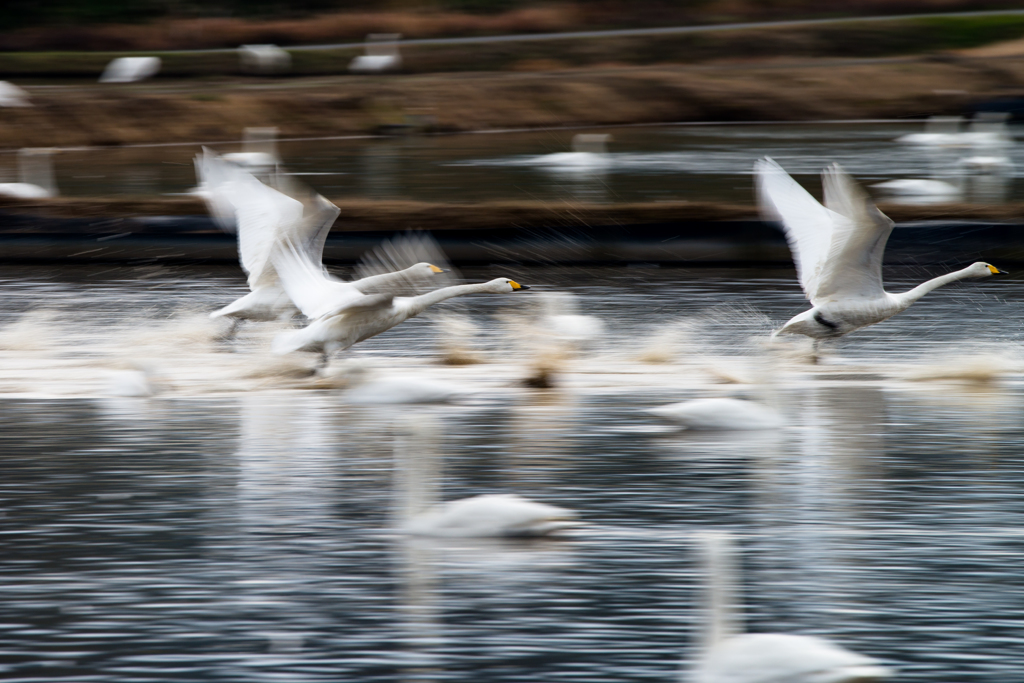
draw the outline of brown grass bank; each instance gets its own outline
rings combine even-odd
[[[706,68],[674,66],[592,68],[523,73],[443,74],[356,78],[345,77],[257,82],[218,81],[31,89],[34,108],[0,110],[0,149],[30,146],[86,146],[227,141],[238,139],[244,126],[278,126],[281,137],[310,137],[375,133],[393,127],[409,126],[425,132],[448,132],[518,127],[585,126],[696,121],[771,121],[911,117],[958,113],[972,101],[1024,90],[1024,54],[995,59],[927,58],[880,62],[801,62],[724,65]]]

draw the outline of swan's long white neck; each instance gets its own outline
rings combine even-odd
[[[929,280],[906,292],[891,295],[904,307],[908,306],[935,289],[950,283],[956,281],[972,276],[971,269],[971,265],[966,268],[952,272]]]
[[[437,454],[435,425],[422,418],[411,418],[397,430],[394,439],[394,475],[396,479],[394,511],[396,526],[400,526],[437,503],[440,497],[439,487],[441,468]]]
[[[705,532],[701,536],[705,575],[705,627],[703,635],[702,649],[705,653],[731,636],[737,635],[743,631],[743,621],[740,590],[737,579],[735,564],[735,553],[730,536],[722,532]]]
[[[361,291],[375,287],[387,287],[406,280],[410,280],[414,278],[413,273],[419,266],[412,266],[403,270],[365,277],[352,283],[355,286]]]
[[[432,291],[409,299],[407,305],[410,315],[416,315],[432,305],[457,296],[474,293],[491,291],[492,282],[485,283],[458,285],[451,286]]]

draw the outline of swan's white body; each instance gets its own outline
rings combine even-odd
[[[454,537],[515,537],[547,535],[575,525],[575,513],[568,509],[536,502],[514,494],[486,494],[449,502],[432,507],[408,520],[403,528],[409,534]]]
[[[363,294],[349,283],[342,283],[330,279],[310,262],[293,250],[282,249],[277,254],[274,261],[285,289],[304,314],[314,320],[304,329],[282,332],[275,337],[272,346],[273,353],[282,354],[297,351],[320,352],[328,356],[335,352],[382,333],[427,309],[431,305],[458,296],[475,293],[508,293],[527,288],[507,278],[497,278],[486,283],[450,286],[412,297],[397,297],[387,293]]]
[[[801,334],[817,339],[839,337],[860,328],[883,321],[904,310],[927,293],[945,284],[965,278],[986,277],[1001,272],[987,263],[979,262],[961,270],[932,279],[907,292],[892,294],[884,291],[881,270],[885,245],[894,224],[876,208],[867,196],[837,164],[822,172],[826,205],[820,204],[771,159],[763,159],[755,164],[759,202],[766,218],[781,222],[792,250],[802,288],[813,308],[792,318],[775,334]]]
[[[436,380],[398,375],[376,376],[374,372],[358,367],[349,371],[350,387],[344,396],[348,403],[355,405],[409,404],[446,403],[467,396],[470,392],[452,383]]]
[[[743,634],[741,599],[734,567],[732,544],[728,534],[720,532],[705,532],[702,537],[706,576],[706,622],[703,649],[690,674],[689,683],[870,683],[891,676],[892,672],[876,660],[853,652],[822,638],[802,635],[759,633]]]
[[[567,509],[533,501],[515,494],[487,494],[438,504],[443,467],[437,452],[437,424],[429,418],[419,417],[408,420],[408,432],[396,434],[395,449],[395,462],[398,526],[405,533],[422,536],[449,537],[481,537],[540,536],[554,533],[577,524],[575,512]]]
[[[766,406],[750,401],[731,398],[708,398],[676,403],[649,409],[649,413],[680,424],[689,429],[698,430],[750,430],[773,429],[783,425],[782,417],[774,410]]]
[[[123,57],[112,60],[106,67],[99,80],[103,83],[124,83],[140,81],[153,76],[160,70],[161,60],[157,57],[148,56],[146,57]]]
[[[542,311],[537,320],[537,325],[542,331],[552,334],[562,340],[580,346],[588,344],[603,335],[605,326],[603,321],[597,316],[584,315],[577,313],[577,300],[574,294],[566,292],[544,292],[540,298]]]
[[[693,683],[866,683],[887,678],[892,673],[873,659],[853,652],[821,638],[799,635],[758,633],[737,635],[727,639],[711,649],[702,661],[693,678]]]
[[[24,148],[19,150],[18,163],[19,182],[11,183],[0,183],[0,196],[27,199],[38,199],[55,197],[59,195],[54,176],[52,158],[55,150],[48,148]]]

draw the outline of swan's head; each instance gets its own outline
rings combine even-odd
[[[975,277],[987,277],[998,274],[1007,274],[1007,271],[1001,270],[990,264],[983,262],[976,262],[969,267],[970,276]]]
[[[419,262],[408,268],[406,272],[408,275],[416,278],[427,279],[436,274],[444,273],[448,271],[430,263],[424,262]]]
[[[522,285],[508,278],[497,278],[485,284],[488,286],[487,291],[491,291],[497,293],[507,293],[530,289],[530,286]]]

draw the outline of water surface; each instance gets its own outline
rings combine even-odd
[[[805,305],[791,271],[614,268],[476,269],[463,273],[475,281],[506,274],[537,287],[521,295],[470,297],[447,308],[477,326],[464,341],[487,363],[441,366],[443,320],[423,316],[359,346],[351,354],[377,371],[456,382],[474,393],[449,406],[353,406],[345,400],[344,378],[311,379],[312,358],[273,360],[265,350],[274,330],[252,324],[233,345],[217,340],[218,327],[204,315],[245,291],[236,267],[4,267],[0,272],[0,446],[3,453],[0,678],[30,681],[675,681],[696,649],[702,576],[692,534],[708,528],[732,531],[741,547],[749,629],[821,635],[899,667],[898,681],[1013,681],[1024,653],[1018,566],[1024,558],[1024,483],[1019,301],[1024,289],[1017,280],[968,281],[936,291],[897,318],[846,338],[815,367],[800,342],[766,351],[767,332]],[[408,539],[395,533],[394,436],[411,414],[437,423],[444,499],[508,491],[577,510],[586,524],[566,538],[537,541]],[[641,409],[677,400],[724,395],[746,396],[779,407],[788,426],[769,432],[686,433],[647,417]],[[538,325],[535,294],[556,289],[576,293],[581,313],[602,316],[608,332],[577,355],[552,359],[557,387],[540,391],[520,385],[551,342]],[[110,396],[110,380],[141,365],[162,380],[163,391],[150,399]],[[933,272],[887,271],[891,290],[901,290]]]

